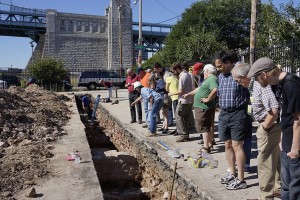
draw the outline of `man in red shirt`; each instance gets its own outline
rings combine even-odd
[[[104,86],[107,90],[107,102],[110,102],[111,100],[112,94],[112,90],[113,88],[111,83],[107,81],[105,81],[101,79],[100,78],[99,83],[100,85]]]
[[[127,70],[127,75],[125,87],[129,88],[128,89],[129,97],[128,95],[131,115],[131,122],[129,123],[135,123],[136,121],[136,114],[135,105],[137,107],[138,119],[138,123],[141,124],[142,124],[142,112],[141,103],[140,101],[133,106],[130,105],[140,96],[138,92],[135,90],[134,89],[134,84],[136,81],[140,81],[140,77],[135,74],[131,68],[130,68],[128,69]]]

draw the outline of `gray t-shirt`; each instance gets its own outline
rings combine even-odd
[[[182,98],[182,95],[185,94],[189,93],[189,92],[193,91],[194,88],[192,82],[193,84],[193,81],[191,75],[186,71],[184,70],[180,73],[179,78],[179,90],[182,90],[182,94],[180,95],[179,96],[179,102],[181,102],[183,104],[189,104],[193,103],[193,96],[189,96],[186,98]]]

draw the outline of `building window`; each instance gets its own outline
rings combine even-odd
[[[65,32],[66,30],[66,25],[65,27],[66,22],[65,21],[67,20],[60,20],[60,30],[61,32]]]
[[[85,32],[89,32],[90,30],[90,23],[89,22],[85,22],[84,25],[84,30]]]
[[[96,22],[92,22],[92,32],[94,33],[98,32],[98,23]]]
[[[106,33],[106,23],[104,22],[100,22],[100,33]]]
[[[73,32],[74,30],[74,23],[71,19],[68,24],[68,32]]]
[[[77,21],[76,28],[77,33],[78,31],[82,31],[82,21]]]

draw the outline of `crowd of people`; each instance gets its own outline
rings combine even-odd
[[[209,153],[213,150],[214,140],[214,123],[216,108],[219,110],[218,129],[219,140],[225,142],[225,153],[228,166],[227,174],[221,178],[220,183],[225,185],[227,190],[234,190],[248,188],[244,176],[245,169],[249,171],[251,155],[252,131],[252,119],[256,120],[259,124],[256,132],[258,152],[257,160],[258,168],[258,175],[260,194],[259,199],[273,199],[277,197],[288,200],[300,199],[300,160],[299,156],[300,144],[300,78],[282,71],[270,58],[260,58],[251,67],[249,64],[240,62],[236,53],[220,51],[214,59],[212,64],[195,63],[191,72],[187,63],[174,63],[167,72],[159,63],[155,63],[151,70],[138,67],[136,74],[131,68],[127,70],[126,88],[128,88],[131,119],[131,123],[137,122],[149,130],[146,137],[155,137],[158,131],[176,136],[176,142],[188,141],[191,128],[196,128],[197,132],[202,134],[203,140],[203,146],[199,153],[204,152]],[[142,121],[142,102],[144,107],[145,125]],[[169,131],[168,127],[176,125],[175,131]],[[162,123],[162,128],[157,128],[158,123]],[[247,108],[251,103],[252,111]],[[160,110],[163,118],[161,122]]]

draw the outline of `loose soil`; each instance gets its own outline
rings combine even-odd
[[[49,160],[53,155],[50,151],[55,147],[51,144],[63,135],[68,134],[62,128],[67,122],[71,113],[65,103],[71,100],[67,97],[62,95],[57,95],[48,91],[46,91],[34,84],[29,86],[25,89],[17,87],[11,87],[7,90],[0,90],[0,180],[0,199],[14,199],[13,196],[18,191],[31,187],[35,182],[42,178],[46,178],[50,176],[50,164]]]

